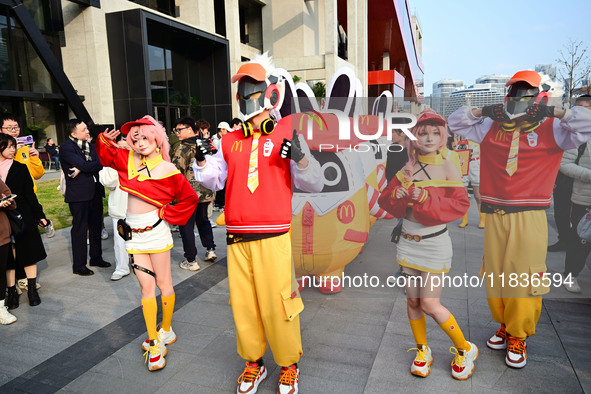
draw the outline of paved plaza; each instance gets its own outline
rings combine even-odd
[[[173,325],[179,340],[169,346],[166,369],[151,373],[145,367],[140,346],[146,335],[141,311],[139,286],[133,274],[115,283],[109,279],[113,269],[94,268],[95,276],[81,277],[71,274],[69,229],[59,230],[53,239],[44,239],[49,258],[39,264],[42,305],[30,307],[25,293],[19,308],[12,311],[19,321],[9,326],[0,326],[0,393],[201,393],[234,393],[245,362],[236,354],[235,332],[229,299],[225,253],[225,227],[214,228],[218,257],[217,263],[203,263],[199,272],[182,271],[177,265],[182,259],[182,243],[176,232],[172,272],[177,297]],[[361,254],[346,267],[345,274],[352,278],[374,277],[378,286],[346,287],[338,294],[324,295],[314,288],[306,288],[302,293],[306,310],[300,315],[304,353],[300,363],[300,393],[396,393],[400,392],[475,393],[568,393],[591,392],[591,341],[588,333],[591,326],[591,272],[587,266],[579,278],[583,294],[575,298],[562,287],[554,288],[545,301],[536,335],[528,340],[528,365],[520,371],[505,367],[503,352],[487,349],[486,340],[499,326],[491,319],[483,288],[452,288],[444,290],[442,302],[455,316],[467,338],[478,346],[480,351],[473,376],[467,381],[455,381],[450,374],[452,343],[432,319],[427,319],[428,337],[434,359],[430,376],[424,379],[410,375],[409,368],[415,354],[406,350],[415,346],[407,317],[404,289],[387,287],[387,278],[398,269],[393,262],[394,246],[389,240],[393,221],[378,221],[371,229],[370,237]],[[476,229],[478,212],[472,206],[469,226],[460,230],[455,223],[448,225],[455,248],[451,276],[477,275],[482,259],[483,230]],[[264,357],[270,374],[258,392],[275,393],[279,370],[270,352]],[[565,258],[563,252],[547,255],[550,272],[561,272]],[[112,263],[112,228],[108,226],[110,238],[103,242],[104,258]],[[550,243],[555,241],[554,221],[550,216]]]

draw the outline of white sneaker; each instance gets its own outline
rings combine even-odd
[[[101,239],[104,240],[108,239],[108,233],[106,229],[104,227],[101,232]]]
[[[8,311],[6,306],[5,305],[5,300],[0,300],[0,324],[2,325],[6,325],[11,324],[17,321],[17,318],[9,312]]]
[[[114,272],[111,276],[110,280],[115,281],[117,281],[128,275],[129,275],[129,273],[123,274],[116,272]]]
[[[47,238],[51,238],[55,236],[55,231],[52,222],[49,220],[47,220],[47,224],[48,223],[44,228]]]
[[[575,277],[571,277],[571,279],[570,284],[566,282],[563,282],[563,284],[566,290],[572,293],[580,293],[581,291],[581,289],[576,278]]]
[[[147,363],[149,371],[155,371],[164,368],[166,364],[166,360],[164,358],[167,353],[166,347],[162,341],[155,340],[154,345],[150,346],[148,350],[144,353],[145,359],[145,363]]]
[[[451,353],[456,355],[451,364],[452,368],[451,373],[453,378],[460,380],[467,380],[471,376],[473,372],[475,367],[474,362],[477,358],[479,353],[477,346],[473,343],[467,342],[471,347],[469,351],[458,351],[455,347],[451,347],[450,350]]]
[[[189,270],[192,271],[196,271],[200,269],[200,267],[198,263],[196,261],[190,262],[186,259],[184,259],[179,265],[181,269]]]
[[[238,383],[237,394],[254,394],[257,392],[259,384],[267,377],[267,371],[264,365],[260,365],[256,362],[246,362],[246,367],[243,373],[238,379]]]
[[[206,252],[204,261],[214,261],[217,257],[214,250],[212,249],[208,249]]]
[[[514,368],[522,368],[526,365],[527,361],[527,348],[526,341],[513,337],[509,336],[508,341],[507,351],[505,361],[508,366]]]
[[[410,368],[411,374],[422,377],[427,377],[430,372],[430,366],[432,365],[433,361],[431,349],[425,345],[421,345],[421,348],[412,348],[407,351],[413,350],[417,351],[414,361]]]
[[[170,331],[166,331],[160,326],[157,327],[158,332],[158,336],[159,340],[163,342],[165,345],[169,345],[173,343],[177,340],[177,337],[171,327]],[[150,346],[149,339],[146,339],[142,344],[142,350],[144,351],[148,351]]]
[[[216,228],[217,227],[217,223],[213,222],[211,222],[211,226],[212,228]]]
[[[506,329],[504,324],[502,324],[498,331],[494,335],[488,339],[487,344],[488,347],[495,350],[501,350],[507,348],[507,336]]]

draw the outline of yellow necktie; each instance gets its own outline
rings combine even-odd
[[[507,173],[511,176],[516,172],[517,168],[517,159],[519,147],[520,128],[517,128],[513,133],[510,148],[506,166]]]
[[[249,168],[248,172],[247,185],[252,194],[256,190],[259,184],[258,175],[258,141],[261,134],[259,132],[255,132],[252,139],[252,144],[249,163]]]

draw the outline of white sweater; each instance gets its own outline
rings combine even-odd
[[[571,200],[575,204],[587,206],[591,206],[591,142],[588,142],[584,152],[579,161],[578,166],[575,162],[578,155],[578,148],[567,150],[565,152],[560,167],[560,172],[574,179]]]
[[[119,188],[119,177],[117,172],[115,169],[108,167],[104,167],[99,173],[99,180],[102,185],[110,189],[108,201],[108,212],[110,217],[117,219],[122,219],[126,217],[128,194]]]

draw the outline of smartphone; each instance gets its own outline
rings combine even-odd
[[[12,195],[6,196],[0,199],[0,202],[8,201],[13,199],[17,197],[18,196],[14,194],[10,194]]]
[[[27,145],[31,145],[34,143],[34,139],[32,135],[28,135],[24,136],[18,137],[15,139],[17,140],[17,144]]]

